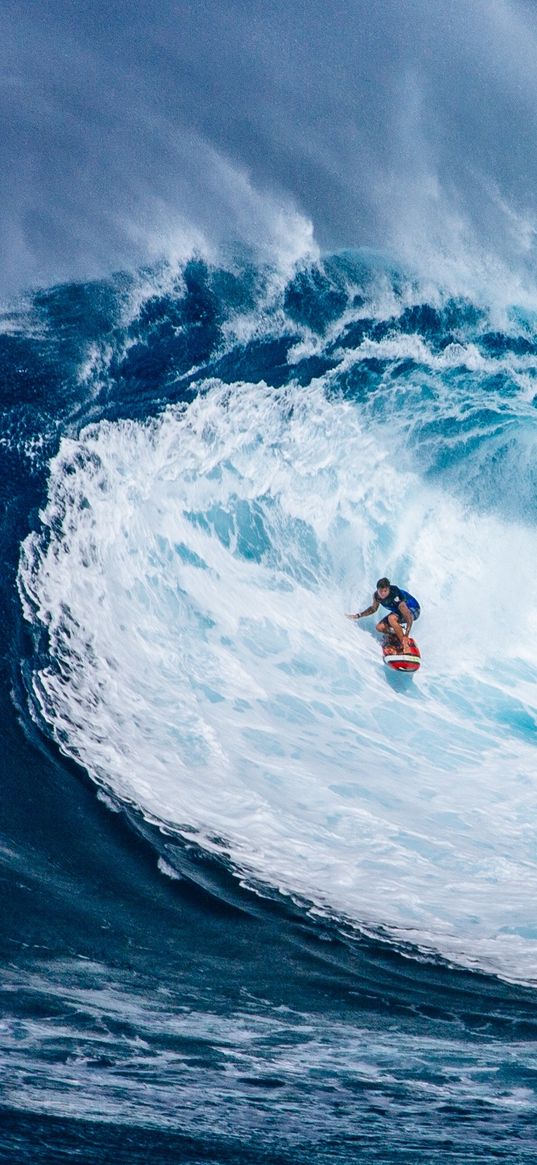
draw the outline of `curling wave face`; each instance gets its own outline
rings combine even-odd
[[[525,980],[537,977],[535,748],[537,600],[532,580],[537,543],[534,521],[533,388],[537,356],[528,320],[493,328],[483,312],[466,303],[425,304],[383,275],[357,290],[359,270],[348,257],[313,266],[250,311],[229,308],[209,360],[199,346],[200,318],[181,319],[181,340],[195,349],[190,368],[178,369],[191,398],[132,419],[98,420],[63,440],[50,465],[48,502],[23,546],[18,580],[25,615],[37,632],[46,632],[29,681],[32,713],[59,745],[117,800],[135,804],[144,815],[225,856],[252,883],[271,885],[357,922],[378,925],[459,961]],[[391,686],[366,625],[349,626],[342,613],[367,605],[376,576],[386,572],[418,596],[423,608],[419,639],[424,665],[411,687]],[[239,373],[258,359],[261,344],[285,355],[276,374],[244,379]],[[158,296],[158,316],[177,327],[177,291]],[[146,320],[143,348],[148,359],[156,328],[145,298],[136,323]],[[520,594],[522,621],[511,615]]]

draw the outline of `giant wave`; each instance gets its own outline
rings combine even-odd
[[[499,972],[509,979],[534,980],[536,972],[535,754],[537,605],[532,584],[535,550],[534,391],[537,339],[532,313],[499,309],[425,289],[373,256],[344,254],[302,266],[286,280],[246,262],[240,269],[188,262],[177,276],[163,271],[106,292],[114,306],[105,329],[86,338],[78,353],[78,402],[50,462],[47,502],[23,547],[18,578],[24,613],[35,634],[36,655],[25,676],[32,716],[116,803],[133,805],[149,820],[227,858],[240,876],[262,891],[271,886],[356,924],[379,927],[459,963]],[[419,636],[425,665],[411,687],[394,687],[382,672],[377,645],[365,629],[347,624],[343,612],[365,605],[381,572],[417,593],[424,607]],[[40,313],[50,329],[53,300],[44,295]]]

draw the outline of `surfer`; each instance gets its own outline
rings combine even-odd
[[[404,654],[410,654],[412,650],[409,639],[412,626],[420,614],[420,606],[416,598],[406,591],[391,583],[388,578],[384,577],[378,580],[371,605],[362,612],[347,615],[350,619],[357,620],[375,613],[380,604],[390,612],[376,626],[376,630],[383,635],[394,634],[397,638]]]

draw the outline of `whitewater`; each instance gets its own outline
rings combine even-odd
[[[31,715],[65,755],[83,766],[110,807],[130,806],[163,832],[212,853],[261,896],[281,891],[311,913],[413,944],[414,949],[524,983],[537,979],[535,726],[537,714],[535,464],[536,321],[528,309],[502,309],[426,287],[368,254],[347,253],[299,263],[286,277],[248,265],[186,264],[177,275],[147,274],[121,295],[121,326],[88,344],[75,374],[83,409],[49,460],[48,497],[21,549],[17,587],[35,647],[25,678]],[[373,618],[352,626],[344,614],[368,606],[377,578],[385,574],[417,596],[423,606],[418,637],[424,664],[413,680],[385,675]],[[106,406],[116,382],[144,384],[161,360],[152,407],[114,416]],[[205,310],[192,318],[193,284]]]

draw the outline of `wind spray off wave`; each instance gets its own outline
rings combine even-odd
[[[207,381],[191,404],[169,408],[156,419],[95,424],[62,445],[51,466],[49,498],[40,529],[25,541],[19,585],[28,619],[47,628],[50,660],[33,673],[32,698],[35,715],[47,724],[63,751],[83,764],[95,781],[151,817],[224,854],[247,876],[360,922],[381,926],[460,961],[499,970],[509,977],[533,978],[537,968],[535,828],[537,797],[533,775],[537,672],[523,638],[496,620],[511,584],[511,562],[520,563],[520,582],[530,596],[525,618],[537,627],[537,607],[529,585],[537,544],[535,530],[476,509],[410,468],[402,472],[383,428],[354,400],[340,397],[329,374],[307,387]],[[342,612],[368,600],[375,578],[385,568],[423,601],[419,638],[425,664],[411,692],[394,691],[386,680],[375,640],[347,623]]]

